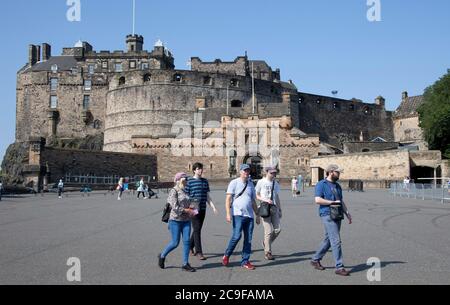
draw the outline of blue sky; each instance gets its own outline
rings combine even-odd
[[[197,56],[204,60],[224,59],[231,60],[247,51],[250,58],[266,60],[273,69],[280,68],[283,81],[292,79],[300,91],[328,95],[334,90],[338,90],[341,98],[359,98],[372,103],[377,95],[386,97],[388,110],[394,110],[400,102],[401,92],[406,90],[412,95],[422,94],[424,89],[432,84],[450,68],[450,0],[381,0],[381,22],[369,22],[366,16],[369,8],[365,0],[282,0],[278,1],[258,0],[240,0],[214,1],[208,0],[172,1],[137,0],[136,32],[146,37],[146,49],[151,49],[157,39],[163,40],[175,55],[177,69],[187,69],[186,63],[191,56]],[[17,0],[3,1],[0,22],[2,45],[0,49],[2,72],[0,76],[1,99],[0,126],[0,159],[8,145],[14,141],[15,127],[15,104],[16,72],[27,62],[28,44],[51,43],[53,55],[59,55],[63,47],[70,47],[79,39],[90,42],[96,50],[120,50],[125,48],[125,36],[132,31],[132,0],[81,0],[81,22],[70,22],[65,18],[68,7],[65,0]]]

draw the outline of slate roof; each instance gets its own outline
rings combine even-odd
[[[39,62],[32,67],[31,71],[35,72],[44,71],[51,71],[51,69],[52,65],[56,64],[58,67],[58,71],[70,71],[72,68],[77,66],[77,62],[75,58],[72,56],[54,56],[45,61]]]
[[[424,102],[423,96],[412,96],[414,97],[409,97],[400,104],[399,108],[395,111],[394,116],[397,118],[405,118],[417,115],[417,111],[418,109]]]

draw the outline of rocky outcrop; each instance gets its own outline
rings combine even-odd
[[[93,136],[88,136],[84,138],[60,139],[56,139],[47,145],[54,148],[75,149],[84,150],[99,151],[103,151],[103,133]]]
[[[5,184],[9,184],[18,185],[23,184],[24,180],[23,173],[24,166],[28,163],[29,155],[29,143],[14,143],[9,146],[4,157],[2,164],[3,181]]]
[[[29,161],[29,143],[25,142],[17,143],[11,144],[7,150],[2,163],[2,176],[5,184],[12,185],[22,185],[24,181],[23,171],[25,166]],[[49,143],[48,144],[49,147],[71,149],[95,151],[102,151],[103,147],[103,133],[96,136],[87,136],[86,138],[68,139],[56,139]]]

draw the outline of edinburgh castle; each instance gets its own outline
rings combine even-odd
[[[72,48],[64,48],[60,56],[53,56],[50,44],[30,45],[28,61],[17,73],[16,143],[10,146],[2,166],[11,181],[26,184],[33,183],[34,187],[43,188],[48,184],[71,175],[110,176],[130,176],[145,175],[159,181],[170,181],[175,172],[183,171],[190,172],[193,162],[205,163],[207,177],[213,181],[235,176],[241,163],[251,164],[253,175],[260,176],[263,165],[277,164],[281,179],[287,179],[300,174],[309,179],[317,179],[322,165],[313,166],[320,158],[395,151],[406,147],[408,163],[414,153],[428,153],[418,124],[416,111],[422,97],[409,97],[405,91],[400,108],[396,112],[386,111],[384,97],[376,97],[371,104],[357,99],[347,100],[307,93],[298,88],[293,81],[283,81],[281,70],[270,67],[265,61],[248,59],[247,53],[230,62],[219,60],[205,62],[197,57],[191,57],[190,70],[175,70],[173,54],[158,40],[151,52],[144,49],[144,37],[130,34],[126,39],[126,51],[95,51],[91,44],[80,41]],[[402,179],[413,167],[407,164],[404,170],[392,170],[393,175],[367,178],[385,180]],[[252,153],[250,146],[268,144],[268,153]],[[279,135],[279,141],[270,145],[274,127]],[[441,166],[440,154],[431,166],[436,170]],[[180,121],[193,128],[187,131],[177,127]],[[174,153],[174,146],[189,153],[180,155]],[[206,149],[213,149],[216,153],[211,156],[200,152]],[[258,128],[237,128],[238,123]],[[199,135],[195,126],[200,126]],[[103,181],[106,185],[114,181]],[[268,132],[261,133],[261,127]]]

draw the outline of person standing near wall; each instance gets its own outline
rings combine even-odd
[[[0,201],[2,201],[2,199],[3,185],[1,181],[0,180]]]
[[[58,198],[61,199],[62,197],[62,195],[64,191],[64,184],[62,179],[61,178],[58,184]]]
[[[117,189],[119,192],[118,199],[119,201],[122,200],[122,195],[124,191],[124,178],[121,177],[119,180],[118,184]]]
[[[297,177],[293,177],[292,181],[291,182],[292,197],[297,197],[298,187],[298,181]]]
[[[138,184],[137,190],[138,194],[137,195],[137,199],[139,199],[141,194],[143,195],[144,199],[147,199],[145,193],[145,186],[144,177],[141,177],[141,178]]]

